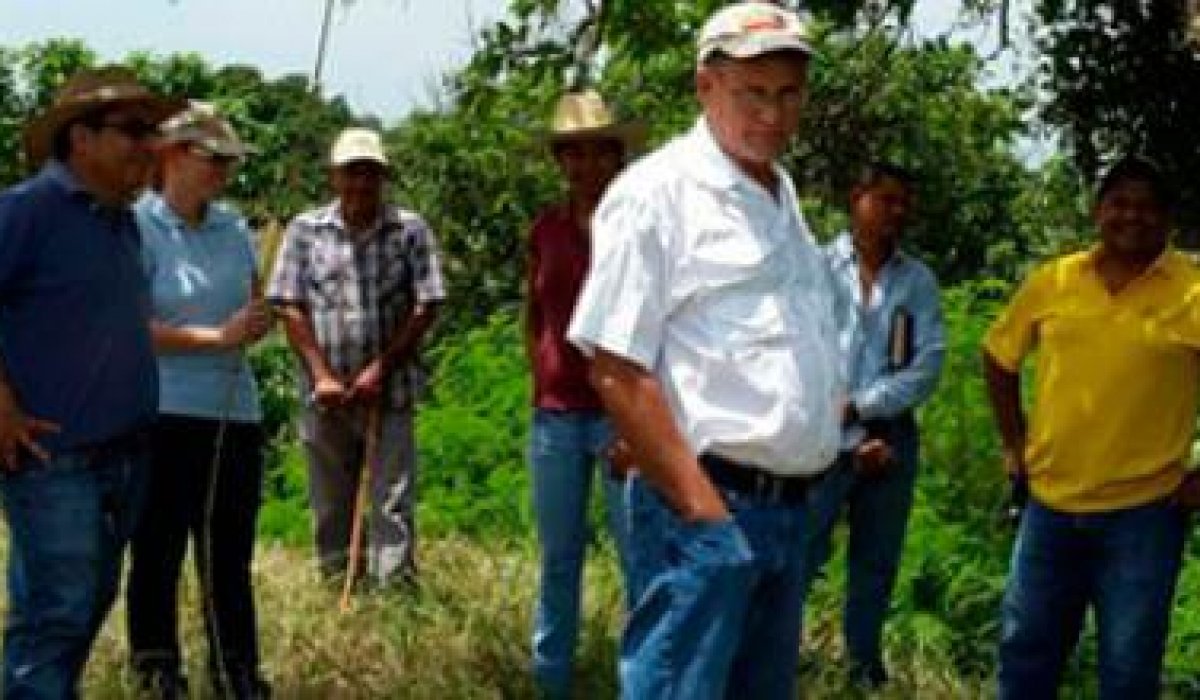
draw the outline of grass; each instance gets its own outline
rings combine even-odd
[[[536,553],[527,543],[481,543],[460,538],[426,540],[421,551],[422,583],[415,592],[361,593],[349,613],[338,613],[339,590],[318,580],[305,550],[282,546],[260,546],[254,565],[265,673],[271,678],[277,698],[365,699],[388,698],[453,700],[531,698],[534,694],[527,670],[529,629],[536,575]],[[615,667],[621,609],[615,568],[607,555],[593,558],[587,574],[584,621],[578,659],[578,698],[611,698],[616,696]],[[895,643],[892,661],[893,683],[885,692],[871,696],[887,700],[980,698],[990,696],[986,684],[962,678],[944,661]],[[96,645],[85,677],[85,698],[135,698],[127,669],[123,611],[119,605],[107,622]],[[854,690],[843,685],[834,624],[820,612],[813,618],[809,660],[801,682],[806,700],[857,697]],[[197,589],[189,575],[181,592],[183,640],[195,697],[207,698],[206,659],[200,626]]]

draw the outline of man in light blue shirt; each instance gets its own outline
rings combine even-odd
[[[873,688],[883,684],[887,678],[882,659],[881,632],[898,566],[912,498],[918,452],[918,433],[911,411],[932,394],[942,367],[944,336],[936,278],[924,264],[901,251],[897,245],[912,203],[912,179],[903,169],[887,164],[873,164],[864,169],[850,196],[851,229],[824,248],[837,291],[839,339],[848,391],[843,408],[841,452],[833,469],[810,494],[811,533],[807,551],[805,592],[829,555],[831,530],[844,509],[848,521],[847,586],[843,625],[846,652],[853,680]]]

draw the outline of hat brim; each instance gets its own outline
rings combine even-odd
[[[390,169],[390,165],[385,156],[366,152],[362,153],[351,153],[330,159],[329,164],[331,168],[339,168],[353,164],[363,162],[372,163],[381,167],[386,170]]]
[[[184,135],[184,136],[164,136],[161,143],[165,145],[190,144],[195,144],[216,155],[233,158],[242,158],[258,153],[258,149],[250,145],[241,142],[223,138],[213,137],[198,137]]]
[[[33,168],[40,166],[50,155],[55,134],[65,125],[85,114],[103,109],[132,108],[145,110],[148,121],[158,124],[188,106],[185,100],[166,98],[143,92],[107,99],[81,100],[62,105],[53,105],[29,122],[23,133],[23,143],[27,163]]]
[[[810,43],[798,37],[790,35],[758,35],[747,37],[728,37],[710,43],[701,49],[698,56],[698,61],[703,62],[713,54],[719,52],[736,59],[747,59],[771,53],[786,52],[795,52],[811,58],[817,54]]]
[[[640,121],[628,121],[600,127],[573,129],[568,131],[550,131],[545,133],[543,140],[549,147],[557,144],[583,141],[616,140],[622,143],[627,155],[639,152],[644,146],[646,142],[648,129],[645,123]]]

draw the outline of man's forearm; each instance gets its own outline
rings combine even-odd
[[[395,331],[384,347],[384,351],[379,358],[386,370],[403,365],[411,358],[430,327],[436,319],[439,308],[439,304],[417,304],[409,316],[408,321]]]
[[[0,357],[0,413],[8,415],[21,410],[20,406],[16,399],[15,393],[11,387],[6,365],[2,357]]]
[[[303,363],[309,374],[310,379],[315,380],[321,377],[337,377],[319,346],[310,320],[304,310],[295,306],[282,306],[278,308],[288,341]]]
[[[619,435],[628,443],[636,461],[639,473],[651,483],[685,519],[710,519],[720,517],[726,513],[722,500],[700,467],[696,457],[678,427],[657,380],[641,368],[628,361],[600,350],[591,365],[591,379]]]
[[[1020,382],[1019,374],[1006,369],[985,352],[984,357],[984,369],[989,398],[997,425],[1005,448],[1010,451],[1024,449],[1026,430],[1025,418],[1021,405]]]
[[[160,353],[207,351],[225,349],[232,346],[220,327],[198,326],[175,327],[163,323],[152,321],[151,326],[152,339],[156,351]]]

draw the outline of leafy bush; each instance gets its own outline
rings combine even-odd
[[[416,436],[420,462],[418,512],[422,527],[435,532],[454,531],[467,534],[510,535],[529,531],[531,520],[528,503],[528,479],[524,457],[530,410],[528,371],[521,334],[514,314],[500,311],[479,328],[445,338],[432,354],[433,367],[431,392],[426,402],[417,409]]]
[[[310,529],[307,495],[307,474],[303,455],[297,443],[295,420],[300,408],[295,378],[297,368],[290,349],[282,333],[277,331],[251,349],[250,358],[258,386],[263,413],[263,427],[267,443],[263,500],[258,527],[259,537],[290,544],[302,544],[308,541]]]

